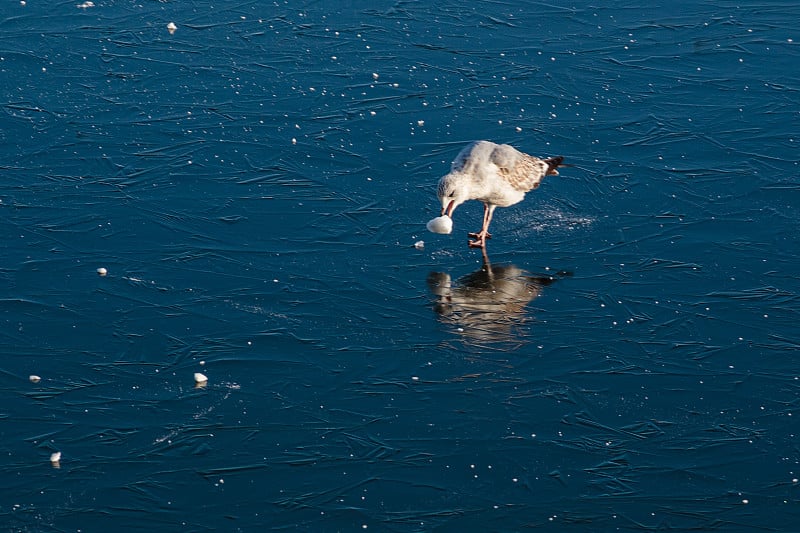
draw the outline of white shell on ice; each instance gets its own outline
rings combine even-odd
[[[453,221],[448,215],[444,215],[430,220],[427,224],[427,229],[433,233],[446,234],[451,234],[453,226]]]
[[[199,384],[201,383],[205,383],[209,380],[208,379],[204,374],[197,372],[199,373],[194,373],[194,378],[195,382]]]

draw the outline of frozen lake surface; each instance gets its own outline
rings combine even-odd
[[[800,6],[790,2],[677,2],[550,5],[531,2],[141,2],[28,2],[6,2],[0,17],[0,232],[0,320],[2,524],[14,531],[221,530],[295,529],[312,531],[673,530],[784,531],[796,528],[800,514],[800,358],[798,261],[800,204]],[[507,143],[537,156],[563,155],[573,166],[546,180],[520,204],[496,211],[486,255],[467,247],[466,232],[479,230],[483,207],[474,201],[457,209],[452,235],[429,234],[424,224],[439,213],[435,184],[464,145],[477,138]],[[206,386],[195,387],[196,371],[209,377]]]

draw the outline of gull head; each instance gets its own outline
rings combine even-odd
[[[452,218],[452,214],[455,208],[469,199],[468,183],[466,183],[463,175],[458,173],[449,173],[441,178],[438,185],[437,195],[441,203],[442,207],[441,215],[446,215]]]

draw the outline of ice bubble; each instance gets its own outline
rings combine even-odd
[[[430,220],[426,226],[428,230],[434,233],[445,234],[451,234],[453,226],[453,221],[448,215],[444,215]]]

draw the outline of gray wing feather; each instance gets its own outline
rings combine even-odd
[[[451,172],[461,171],[464,167],[466,163],[469,159],[473,150],[478,145],[486,141],[473,141],[461,150],[453,161],[451,165]]]
[[[501,169],[505,169],[505,171],[509,171],[516,166],[523,155],[517,150],[511,146],[506,144],[500,144],[495,147],[490,156],[490,160]]]

